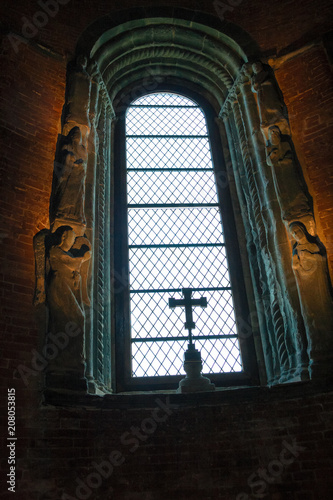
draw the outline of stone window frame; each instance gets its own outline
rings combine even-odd
[[[225,95],[232,86],[231,72],[239,78],[245,56],[243,51],[227,36],[221,34],[215,29],[183,19],[164,19],[150,19],[138,19],[110,29],[103,34],[98,42],[92,43],[91,37],[84,36],[78,44],[78,53],[84,51],[89,55],[92,86],[89,108],[91,126],[91,169],[89,187],[93,186],[90,195],[95,201],[87,217],[91,229],[90,233],[94,244],[94,252],[91,281],[92,302],[93,306],[87,315],[86,330],[87,379],[90,393],[124,390],[127,385],[116,385],[116,369],[119,350],[115,348],[116,342],[113,331],[122,331],[123,326],[116,323],[114,300],[109,298],[113,280],[119,287],[119,280],[123,283],[126,278],[117,269],[114,274],[107,261],[113,262],[114,256],[119,250],[114,247],[112,209],[114,202],[114,187],[112,183],[113,169],[119,155],[120,141],[116,133],[119,122],[119,109],[124,110],[129,102],[140,95],[141,89],[145,92],[161,88],[173,89],[188,96],[195,95],[200,106],[214,109],[214,133],[221,143],[221,154],[226,160],[227,171],[224,175],[231,192],[237,229],[237,238],[241,238],[241,258],[245,281],[244,287],[248,301],[248,312],[241,314],[241,327],[244,333],[245,345],[255,344],[255,349],[246,347],[252,368],[248,369],[244,381],[238,376],[226,385],[248,385],[266,381],[260,338],[257,323],[256,308],[246,250],[245,237],[228,145],[222,121],[221,108]],[[137,45],[144,44],[155,30],[154,38],[161,37],[163,47],[158,48],[155,44],[136,51],[137,57],[124,51],[137,29]],[[165,51],[165,37],[173,36],[173,26],[179,30],[179,44],[169,51]],[[213,61],[219,54],[223,54],[225,70]],[[184,63],[184,67],[170,75],[170,66],[180,65]],[[203,83],[194,77],[190,80],[190,74],[197,70]],[[202,49],[203,39],[207,39],[208,55]],[[149,66],[140,62],[140,57],[153,63]],[[150,389],[144,384],[138,390]],[[260,368],[260,373],[258,378],[257,362]],[[86,49],[89,38],[90,50]],[[122,74],[121,79],[117,81],[118,74]],[[111,234],[110,239],[104,237]]]
[[[113,173],[119,154],[120,142],[116,140],[119,123],[119,110],[140,94],[140,89],[150,90],[158,88],[160,78],[166,89],[175,88],[186,89],[185,95],[191,96],[191,92],[203,98],[214,109],[216,129],[225,161],[240,248],[249,313],[244,323],[250,326],[250,335],[253,339],[261,384],[271,385],[308,379],[311,366],[304,314],[291,264],[291,238],[287,233],[281,205],[277,199],[272,172],[267,163],[260,106],[251,86],[253,62],[260,60],[260,52],[254,42],[236,26],[227,25],[222,28],[215,18],[203,14],[198,17],[185,10],[159,12],[154,8],[120,12],[112,20],[108,17],[96,21],[82,35],[77,46],[77,56],[84,55],[88,58],[91,87],[84,103],[89,116],[87,124],[77,123],[86,132],[89,128],[88,163],[86,185],[86,200],[87,236],[93,243],[93,256],[90,277],[91,306],[86,309],[86,379],[90,393],[104,393],[119,390],[115,385],[116,360],[115,339],[111,332],[115,331],[114,303],[110,295],[114,279],[124,281],[125,277],[115,275],[111,268],[115,253],[113,215],[111,209],[114,205]],[[283,118],[286,133],[292,142],[287,120]],[[274,74],[266,63],[265,68],[274,81]],[[66,100],[63,117],[66,118]]]

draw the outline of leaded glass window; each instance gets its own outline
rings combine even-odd
[[[168,297],[182,298],[181,288],[193,288],[193,297],[207,296],[208,308],[194,310],[195,329],[193,333],[196,346],[201,352],[203,361],[203,373],[226,373],[243,371],[236,325],[233,298],[210,145],[204,113],[196,103],[186,97],[172,93],[157,93],[143,96],[129,106],[126,116],[127,215],[128,221],[130,316],[132,371],[132,377],[149,377],[178,375],[183,374],[183,354],[187,346],[187,339],[184,327],[185,316],[182,308],[168,309]]]

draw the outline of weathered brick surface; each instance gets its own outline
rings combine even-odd
[[[27,374],[27,386],[19,379],[12,378],[20,364],[31,368],[33,353],[39,342],[32,302],[34,283],[34,262],[32,239],[36,232],[47,226],[54,156],[65,91],[66,64],[73,56],[78,39],[93,21],[104,15],[117,19],[118,11],[131,7],[156,6],[156,2],[124,0],[121,5],[107,0],[70,0],[30,39],[30,44],[19,43],[16,51],[6,36],[2,40],[0,62],[0,126],[1,148],[0,183],[0,303],[0,326],[2,342],[0,365],[1,409],[1,437],[7,436],[5,395],[8,387],[16,386],[18,407],[17,480],[19,500],[59,500],[63,491],[75,498],[76,477],[84,480],[94,469],[91,462],[99,463],[117,449],[123,453],[126,461],[88,498],[99,499],[112,498],[124,500],[203,499],[235,499],[242,491],[250,496],[249,477],[279,458],[284,440],[290,444],[295,437],[297,443],[305,448],[264,491],[273,500],[303,499],[328,500],[332,490],[332,428],[333,402],[331,394],[284,399],[280,396],[274,401],[219,404],[214,406],[192,405],[180,407],[132,452],[129,445],[120,444],[121,435],[151,416],[151,409],[80,409],[40,408],[39,377]],[[287,104],[296,149],[314,201],[320,235],[327,248],[331,267],[333,271],[333,189],[331,144],[333,128],[332,91],[332,72],[324,48],[320,45],[280,66],[276,75]],[[293,0],[287,1],[244,0],[225,13],[225,20],[217,20],[216,26],[229,27],[226,21],[234,23],[254,40],[260,53],[269,56],[279,55],[317,39],[333,28],[332,1]],[[21,34],[25,18],[31,21],[41,8],[37,1],[16,0],[0,2],[2,29]],[[199,11],[215,14],[212,1],[168,0],[163,5],[185,8],[190,14]],[[7,474],[6,454],[2,454],[1,469]],[[242,40],[241,30],[235,31],[236,39]],[[258,484],[253,491],[258,494]]]
[[[1,295],[1,329],[5,345],[3,353],[11,376],[14,369],[22,360],[31,358],[31,350],[37,343],[36,325],[32,305],[34,285],[34,258],[32,242],[34,235],[48,224],[48,207],[52,180],[53,164],[65,88],[65,63],[42,56],[24,44],[17,55],[9,49],[7,59],[1,61],[1,74],[6,76],[0,82],[2,109],[0,118],[2,153],[0,172],[1,180],[0,208],[1,212],[0,229],[1,266],[0,271]],[[8,44],[6,40],[3,45],[8,49]]]
[[[304,175],[314,200],[315,213],[319,228],[319,233],[327,249],[331,267],[333,271],[333,163],[330,151],[333,135],[333,74],[323,47],[319,46],[287,62],[275,72],[287,105],[293,137],[299,159],[303,168]]]
[[[309,42],[321,37],[323,34],[332,30],[333,5],[331,0],[322,0],[314,3],[312,0],[290,0],[287,2],[282,2],[278,0],[273,0],[268,3],[259,2],[255,0],[246,0],[239,2],[239,6],[235,6],[232,12],[226,12],[225,16],[226,20],[234,23],[244,29],[255,40],[263,54],[271,55],[282,55],[287,52],[297,49]]]
[[[78,408],[56,408],[52,406],[37,408],[20,408],[22,392],[17,384],[17,399],[18,407],[17,432],[20,438],[17,444],[19,498],[42,500],[62,498],[63,492],[70,496],[64,498],[89,498],[99,500],[112,497],[117,500],[142,499],[224,499],[260,498],[259,493],[278,500],[309,498],[316,500],[328,500],[333,484],[332,470],[333,460],[332,444],[333,436],[333,393],[302,395],[302,387],[298,396],[291,395],[289,389],[271,394],[266,390],[261,396],[256,390],[247,397],[244,392],[237,403],[237,396],[225,395],[227,402],[212,402],[198,394],[195,405],[180,396],[172,396],[169,402],[166,395],[153,396],[146,408],[131,408],[131,397],[125,397],[127,407],[122,409]],[[152,416],[158,405],[157,399],[167,404],[168,412],[159,409],[158,417],[161,421],[155,424]]]

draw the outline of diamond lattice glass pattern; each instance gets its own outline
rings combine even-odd
[[[202,111],[198,108],[189,108],[175,107],[161,108],[147,107],[143,108],[138,107],[134,108],[129,108],[127,115],[126,128],[127,135],[170,135],[174,136],[193,135],[206,135],[206,125],[202,118]],[[145,119],[142,120],[143,114]]]
[[[212,203],[216,203],[215,185],[213,176],[211,171],[159,171],[155,172],[149,171],[128,172],[128,204],[161,204]]]
[[[133,362],[132,364],[133,376],[139,377],[150,376],[163,376],[180,375],[184,374],[183,361],[182,353],[186,350],[187,345],[187,341],[171,341],[167,342],[161,342],[133,343],[132,354],[133,352]],[[242,366],[239,348],[237,339],[230,339],[196,340],[196,346],[201,353],[203,362],[203,374],[239,372],[242,371]]]
[[[161,136],[160,138],[127,138],[127,164],[128,168],[144,169],[151,168],[165,169],[175,168],[184,169],[197,167],[203,169],[212,167],[210,148],[207,138],[184,138],[180,136],[179,138],[166,138]]]
[[[195,288],[230,287],[229,275],[224,247],[217,247],[195,246],[194,247],[130,248],[130,279],[131,289],[136,290],[168,289],[173,288]]]
[[[141,245],[200,244],[205,244],[209,243],[216,244],[224,242],[220,214],[218,207],[200,207],[180,208],[174,207],[172,208],[133,208],[128,210],[129,241],[129,245]]]
[[[142,105],[153,106],[184,106],[197,107],[197,104],[191,100],[183,96],[177,94],[169,93],[157,93],[155,94],[148,94],[141,97],[131,104],[134,106],[138,106]]]
[[[132,348],[132,375],[136,377],[142,377],[149,376],[153,377],[158,376],[163,376],[178,375],[184,373],[183,366],[183,362],[181,353],[186,350],[187,341],[170,341],[167,342],[133,343]]]
[[[184,329],[185,315],[183,308],[170,309],[168,306],[168,297],[174,297],[179,299],[183,297],[180,292],[164,292],[162,293],[135,293],[131,294],[131,316],[132,338],[139,339],[166,337],[183,337],[187,335]],[[230,290],[211,290],[213,291],[197,292],[195,294],[196,298],[207,297],[207,308],[194,307],[193,312],[193,316],[196,327],[193,331],[193,335],[236,335],[236,329],[232,298]]]
[[[196,347],[202,351],[203,373],[233,372],[242,370],[229,274],[206,123],[203,113],[195,103],[187,98],[174,94],[157,93],[141,97],[128,110],[126,120],[127,139],[126,143],[127,160],[128,229],[130,265],[130,294],[132,353],[132,373],[133,377],[183,375],[183,354],[188,343],[183,339],[189,333],[184,330],[185,313],[183,308],[169,309],[168,297],[181,298],[181,289],[185,287],[194,288],[194,297],[206,296],[208,301],[207,309],[195,308],[193,314],[196,327],[192,334],[207,337],[196,341]],[[157,340],[170,337],[170,340]],[[208,338],[212,336],[224,338]]]

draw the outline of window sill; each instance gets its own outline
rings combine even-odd
[[[333,392],[333,379],[331,380],[305,381],[289,383],[268,387],[249,387],[245,386],[224,388],[218,388],[212,392],[202,392],[183,394],[179,394],[174,391],[160,391],[138,392],[133,393],[127,392],[100,396],[84,393],[63,392],[45,389],[43,406],[79,407],[87,407],[106,410],[121,409],[146,408],[156,408],[156,401],[162,397],[168,398],[168,403],[172,408],[185,407],[208,406],[217,406],[225,404],[239,404],[257,401],[261,403],[269,403],[274,401],[306,397],[320,393]]]

